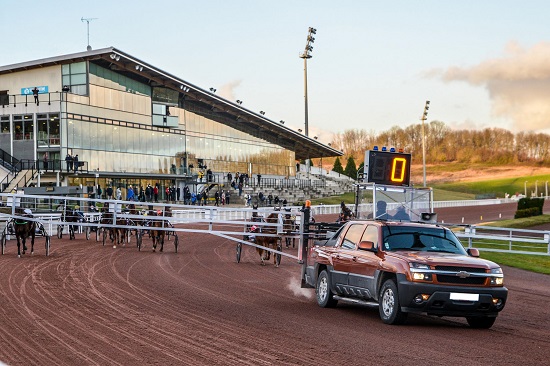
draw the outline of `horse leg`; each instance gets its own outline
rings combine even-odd
[[[156,250],[157,244],[157,239],[158,241],[157,237],[156,232],[150,232],[151,237],[152,235],[153,243],[153,252],[157,251]]]
[[[161,234],[160,237],[160,248],[159,252],[163,252],[164,238],[164,234]]]
[[[17,234],[16,236],[17,240],[17,245],[18,251],[17,249],[18,258],[22,257],[21,256],[21,252],[20,249],[21,247],[20,238]]]
[[[262,266],[263,265],[265,265],[264,260],[264,250],[259,247],[256,248],[260,256]],[[261,241],[256,240],[256,244],[259,244]]]
[[[32,229],[31,240],[31,255],[34,254],[34,246],[35,232],[35,228]]]

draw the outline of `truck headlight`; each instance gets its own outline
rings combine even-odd
[[[490,284],[494,286],[503,286],[503,272],[501,268],[500,267],[498,268],[491,269],[489,273],[493,275],[494,276],[490,277]]]
[[[430,266],[425,264],[412,262],[410,263],[409,263],[411,274],[412,279],[415,281],[432,281],[432,275],[430,272]]]

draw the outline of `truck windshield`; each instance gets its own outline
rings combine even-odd
[[[416,251],[439,252],[452,253],[465,255],[466,252],[461,244],[454,234],[450,230],[443,228],[426,228],[399,226],[387,226],[383,228],[383,246],[385,251]]]

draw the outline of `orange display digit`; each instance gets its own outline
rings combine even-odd
[[[391,175],[391,181],[396,182],[400,182],[400,183],[404,181],[406,169],[407,160],[403,158],[395,158],[393,161]]]

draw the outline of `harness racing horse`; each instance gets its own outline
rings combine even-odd
[[[170,221],[164,218],[172,217],[172,213],[170,207],[165,207],[164,212],[160,210],[156,211],[150,211],[151,216],[164,217],[157,219],[152,218],[150,228],[150,234],[153,240],[153,252],[155,252],[158,244],[160,244],[159,252],[163,252],[164,240],[166,237],[169,241],[171,236],[175,237],[174,238],[174,247],[177,254],[179,241],[177,234],[172,230],[165,230],[174,228]]]
[[[266,234],[274,235],[278,234],[277,226],[281,223],[284,228],[286,225],[290,225],[290,218],[286,218],[282,213],[277,212],[273,212],[265,219],[265,223],[271,225],[265,225],[255,232]],[[256,244],[266,248],[272,247],[275,250],[282,251],[281,236],[270,236],[256,235],[255,240]],[[260,256],[262,265],[265,265],[265,261],[270,259],[271,251],[262,249],[258,246],[257,250]],[[274,265],[278,268],[281,258],[281,254],[277,253],[274,253],[273,260]],[[279,211],[279,207],[274,210]]]
[[[158,244],[160,243],[160,247],[159,251],[162,252],[164,243],[165,234],[165,230],[159,229],[154,228],[161,228],[165,227],[164,220],[152,218],[151,224],[150,235],[153,241],[153,252],[155,252]],[[149,215],[155,217],[163,217],[161,210],[156,211],[152,210],[154,211],[150,211]]]
[[[18,218],[13,220],[15,234],[17,239],[18,257],[19,259],[21,256],[21,243],[23,246],[22,254],[25,254],[27,249],[26,245],[26,241],[27,237],[31,237],[31,254],[35,253],[34,252],[34,243],[36,228],[36,222],[31,220],[26,220],[23,218]],[[33,214],[23,213],[18,213],[18,215],[28,218],[33,218]]]
[[[69,223],[68,228],[69,228],[69,236],[70,240],[74,240],[75,238],[75,233],[76,225],[70,223],[76,223],[81,222],[83,221],[83,217],[76,208],[72,210],[65,214],[65,222]]]

